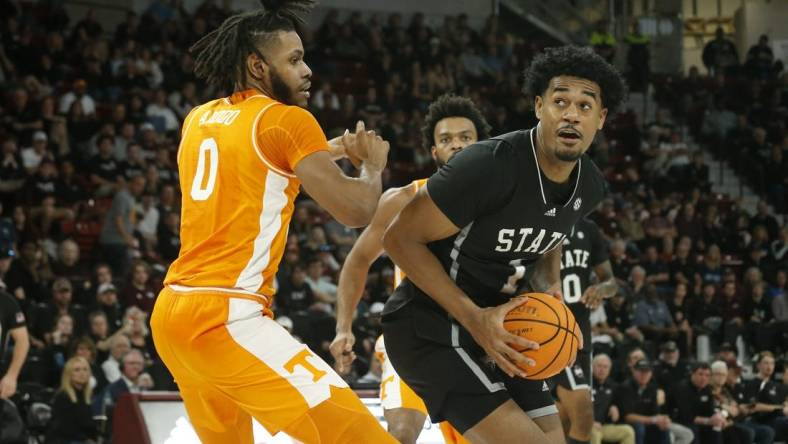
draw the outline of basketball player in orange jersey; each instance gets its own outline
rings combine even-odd
[[[252,416],[272,434],[282,431],[304,443],[391,443],[395,442],[333,369],[271,319],[269,308],[274,291],[272,285],[283,251],[295,200],[301,186],[339,221],[350,226],[366,225],[371,219],[381,192],[381,172],[385,166],[389,145],[359,124],[355,138],[344,137],[346,144],[334,145],[333,155],[342,155],[345,149],[362,162],[359,178],[346,177],[333,161],[328,142],[313,116],[305,110],[311,73],[304,61],[304,49],[295,28],[299,12],[309,11],[313,1],[263,0],[264,9],[233,16],[194,45],[196,75],[235,91],[231,96],[194,107],[184,122],[178,162],[182,192],[181,253],[171,266],[151,317],[153,337],[158,352],[178,383],[190,419],[203,444],[252,443]]]
[[[503,326],[504,315],[524,301],[512,297],[530,291],[548,292],[560,298],[560,272],[561,244],[578,220],[593,210],[604,196],[604,177],[586,153],[609,111],[613,113],[625,95],[625,83],[617,70],[589,48],[566,46],[548,49],[535,57],[525,74],[525,91],[533,100],[538,126],[498,136],[468,146],[431,177],[388,226],[383,239],[384,248],[407,276],[386,303],[382,318],[387,355],[403,380],[424,400],[433,421],[447,420],[472,443],[565,443],[563,432],[554,404],[528,415],[529,402],[538,394],[529,389],[526,371],[536,363],[516,350],[538,348],[534,342],[508,332]]]
[[[346,258],[339,278],[337,306],[337,334],[330,348],[341,372],[347,368],[355,358],[353,347],[355,340],[352,330],[353,317],[364,290],[370,266],[383,252],[382,237],[386,228],[397,214],[425,183],[427,179],[422,179],[400,188],[393,188],[386,191],[381,198],[376,213],[368,227],[364,230]],[[470,144],[489,137],[489,126],[481,113],[470,99],[444,94],[429,106],[422,132],[424,147],[429,149],[438,168],[445,165],[451,157]],[[403,444],[415,443],[424,425],[427,413],[425,404],[398,376],[385,355],[385,347],[381,336],[376,343],[376,354],[382,362],[383,371],[380,391],[381,403],[390,433]],[[465,442],[457,432],[452,430],[448,423],[441,423],[447,443]],[[402,273],[398,268],[395,272],[395,285],[399,285]]]

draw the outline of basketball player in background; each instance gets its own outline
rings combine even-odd
[[[564,301],[572,311],[580,327],[586,347],[579,351],[574,365],[566,368],[553,378],[557,399],[559,413],[569,444],[590,442],[594,419],[591,392],[591,336],[590,313],[600,305],[603,299],[610,298],[617,292],[618,288],[609,259],[609,252],[607,241],[596,224],[587,218],[583,218],[573,227],[569,236],[564,240],[561,258],[561,269],[562,291]],[[593,272],[598,282],[589,286]]]
[[[345,260],[339,279],[338,287],[336,336],[330,348],[339,368],[340,373],[349,367],[355,358],[353,351],[355,340],[352,330],[353,317],[364,290],[370,267],[383,252],[383,232],[398,213],[425,183],[427,179],[420,179],[400,188],[392,188],[383,193],[372,221],[359,237]],[[429,106],[422,133],[425,148],[429,149],[436,165],[440,168],[465,147],[478,140],[488,138],[490,126],[470,99],[444,94]],[[390,433],[403,444],[415,443],[424,425],[427,413],[424,403],[399,377],[386,357],[384,341],[381,336],[376,343],[376,353],[382,361],[383,370],[380,393],[382,405]],[[447,424],[440,424],[447,443],[458,442]],[[395,286],[401,281],[401,270],[395,269]]]
[[[366,225],[374,213],[381,190],[381,171],[385,168],[388,144],[359,124],[354,138],[345,137],[345,144],[331,148],[313,116],[306,109],[311,72],[304,60],[304,49],[295,27],[314,2],[305,0],[263,0],[264,8],[230,17],[192,47],[196,74],[209,82],[234,89],[233,95],[197,106],[185,118],[178,158],[182,198],[181,251],[169,270],[152,315],[151,324],[156,348],[177,382],[191,421],[202,443],[252,443],[252,416],[273,435],[282,430],[299,441],[313,443],[395,442],[333,369],[271,319],[272,284],[283,252],[288,227],[300,185],[341,223],[351,226]],[[331,159],[349,154],[362,161],[359,178],[346,177]]]
[[[448,421],[473,443],[526,442],[564,442],[561,424],[549,392],[533,392],[523,369],[536,364],[515,349],[537,348],[537,344],[503,329],[504,315],[525,300],[511,297],[530,291],[548,292],[559,298],[561,244],[576,223],[603,199],[604,177],[585,153],[610,112],[615,112],[627,89],[619,72],[589,48],[567,46],[548,49],[535,57],[525,75],[526,92],[533,98],[539,124],[533,129],[516,131],[468,146],[434,174],[392,222],[384,236],[384,248],[407,276],[388,301],[382,317],[387,354],[402,379],[424,400],[433,421]],[[550,405],[531,409],[544,394]]]

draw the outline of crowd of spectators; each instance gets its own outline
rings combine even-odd
[[[149,338],[148,319],[167,267],[179,252],[179,185],[175,160],[181,120],[195,104],[229,93],[210,88],[194,77],[188,46],[231,14],[208,0],[190,13],[177,1],[156,1],[141,15],[130,12],[116,29],[105,29],[92,12],[74,22],[56,2],[3,1],[0,5],[6,12],[0,37],[0,282],[25,314],[31,348],[19,379],[19,391],[57,389],[49,437],[85,441],[103,433],[95,422],[80,422],[74,415],[110,414],[119,396],[128,391],[176,389]],[[774,216],[786,213],[788,137],[785,129],[788,80],[763,39],[749,51],[744,65],[723,56],[731,48],[715,40],[704,54],[705,72],[693,67],[687,76],[651,74],[648,67],[648,41],[635,26],[625,40],[627,76],[635,91],[646,93],[658,108],[652,120],[630,107],[611,117],[589,153],[610,181],[611,194],[592,216],[611,242],[611,261],[622,290],[592,315],[595,353],[607,355],[609,377],[630,388],[615,387],[593,363],[599,401],[609,384],[609,405],[599,406],[599,424],[632,424],[638,437],[659,435],[643,432],[650,428],[682,434],[670,421],[700,433],[698,427],[750,429],[763,433],[758,424],[785,434],[785,397],[786,371],[773,378],[775,362],[781,370],[788,341],[788,228]],[[535,124],[531,99],[520,93],[523,68],[548,39],[522,39],[504,31],[494,15],[479,30],[469,26],[467,16],[447,16],[433,27],[418,13],[404,23],[401,13],[385,16],[329,11],[319,27],[300,32],[315,79],[310,107],[329,137],[362,119],[392,143],[384,187],[398,186],[430,174],[435,168],[419,134],[427,104],[446,91],[468,96],[479,106],[497,134]],[[277,281],[276,320],[329,361],[339,269],[359,233],[336,222],[305,195],[297,203]],[[372,356],[383,303],[393,290],[393,264],[384,256],[373,265],[355,324],[357,363],[345,379],[359,386],[376,386],[381,372]],[[703,150],[731,163],[763,198],[754,215],[744,211],[736,197],[714,194]],[[713,424],[700,424],[672,397],[677,391],[708,390],[720,406],[769,404],[773,410],[737,408],[721,420],[712,410]],[[757,381],[768,381],[777,391],[736,389],[748,358],[758,355]],[[602,25],[589,43],[612,61],[620,49]],[[654,387],[655,400],[633,405],[621,390],[639,392],[637,385]],[[724,364],[728,377],[717,380]]]

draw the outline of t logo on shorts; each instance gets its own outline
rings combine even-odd
[[[314,355],[307,349],[303,349],[292,358],[284,364],[284,369],[291,373],[291,374],[295,372],[295,367],[299,365],[313,375],[313,382],[316,382],[328,373],[317,368],[307,360],[307,358]]]
[[[394,381],[394,377],[393,375],[384,379],[381,384],[380,395],[380,399],[382,400],[386,399],[387,395],[387,391],[386,388],[388,384]]]

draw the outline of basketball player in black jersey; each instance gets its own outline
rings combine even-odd
[[[554,404],[527,415],[528,400],[535,395],[518,364],[526,368],[535,364],[513,348],[537,347],[533,342],[509,333],[502,327],[505,314],[524,300],[509,298],[527,291],[543,291],[560,297],[560,260],[562,243],[579,219],[594,209],[604,196],[604,177],[585,152],[608,116],[622,101],[626,88],[619,72],[588,48],[568,46],[549,49],[535,58],[525,75],[526,92],[533,96],[538,127],[514,132],[470,145],[434,174],[396,218],[384,235],[384,248],[407,276],[386,304],[383,318],[385,343],[390,360],[402,378],[426,403],[432,421],[448,420],[470,441],[477,443],[523,442],[536,443],[565,441]]]
[[[564,240],[561,261],[562,294],[565,302],[573,313],[581,329],[584,343],[589,346],[579,351],[574,365],[568,367],[553,378],[560,417],[570,444],[589,442],[594,421],[590,382],[591,374],[591,336],[590,313],[598,307],[603,299],[610,298],[617,292],[618,288],[609,259],[609,251],[607,241],[596,224],[584,217],[573,228],[570,235]],[[589,286],[593,272],[598,282]]]

